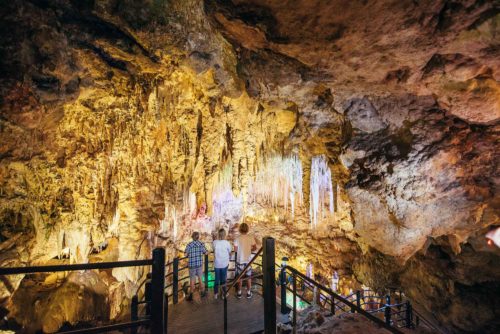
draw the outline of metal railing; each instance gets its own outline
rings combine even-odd
[[[227,314],[228,304],[227,300],[228,294],[242,278],[247,272],[251,266],[263,251],[263,248],[260,248],[257,252],[252,258],[239,273],[234,279],[227,289],[226,286],[222,287],[223,292],[224,308],[224,334],[227,334],[228,328],[228,321]]]
[[[58,265],[39,266],[27,267],[12,267],[0,268],[0,275],[11,275],[41,273],[84,270],[108,269],[124,267],[151,266],[151,271],[149,285],[151,290],[150,297],[147,303],[151,312],[147,317],[137,318],[137,311],[133,307],[137,307],[137,303],[132,302],[131,311],[131,317],[130,321],[116,324],[61,332],[62,333],[101,333],[116,330],[131,329],[132,333],[136,331],[138,327],[147,326],[150,328],[152,333],[166,333],[165,308],[165,300],[163,294],[163,290],[165,279],[165,250],[162,248],[157,248],[153,250],[152,259],[95,263]]]
[[[293,297],[291,309],[292,311],[292,326],[295,331],[297,324],[297,298],[309,304],[316,304],[319,306],[330,310],[334,316],[338,311],[354,313],[358,313],[371,321],[393,333],[398,334],[403,333],[392,324],[395,322],[391,322],[389,313],[389,319],[383,320],[362,308],[359,299],[355,302],[351,301],[303,274],[296,269],[287,265],[281,267],[280,280],[280,285],[282,290],[281,295],[284,296],[287,290],[291,292]],[[313,300],[306,298],[305,293],[306,289],[313,289]],[[287,311],[286,299],[281,301],[282,308],[281,308],[283,314]],[[291,283],[291,289],[289,286]],[[391,310],[391,308],[386,309]]]

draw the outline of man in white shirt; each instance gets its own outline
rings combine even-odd
[[[234,242],[235,250],[237,253],[237,258],[236,275],[239,275],[246,266],[250,261],[252,257],[252,250],[255,250],[256,246],[255,238],[248,234],[249,228],[246,223],[242,223],[239,227],[240,234]],[[247,297],[248,299],[252,298],[251,285],[251,268],[248,268],[246,273],[247,289]],[[242,283],[241,279],[238,283],[238,287],[237,298],[242,298]]]

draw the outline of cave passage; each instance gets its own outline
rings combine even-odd
[[[142,302],[149,294],[154,265],[150,262],[156,249],[165,253],[165,289],[168,300],[171,332],[223,332],[223,300],[215,292],[215,282],[225,274],[216,267],[230,248],[227,277],[230,283],[249,260],[247,249],[259,250],[265,237],[275,240],[275,278],[279,333],[312,331],[345,333],[401,331],[420,333],[497,333],[500,326],[500,153],[500,4],[498,0],[379,0],[375,1],[247,0],[13,0],[0,3],[0,273],[0,331],[8,333],[51,333],[144,320],[152,305]],[[232,317],[228,327],[237,333],[261,331],[272,311],[264,312],[264,262],[259,258],[239,293],[238,285],[228,296]],[[209,253],[196,259],[185,259],[196,232],[198,253]],[[203,274],[194,289],[190,287],[190,271]],[[194,321],[197,307],[204,316]],[[129,261],[127,266],[106,265]]]

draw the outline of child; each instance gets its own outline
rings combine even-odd
[[[226,232],[222,227],[218,232],[218,240],[214,240],[213,244],[214,256],[215,281],[214,284],[214,295],[216,300],[218,298],[218,294],[219,286],[225,285],[230,257],[231,251],[231,246],[229,242],[225,240],[226,236]]]
[[[203,274],[203,255],[208,253],[206,248],[204,244],[199,240],[200,232],[193,232],[192,237],[193,241],[189,243],[186,247],[185,252],[188,257],[188,263],[190,282],[191,290],[190,294],[187,299],[192,301],[192,296],[195,289],[196,277],[198,277],[199,284],[201,297],[204,297],[206,294],[202,278]]]
[[[240,235],[236,239],[234,243],[237,254],[237,269],[236,274],[239,275],[249,262],[252,257],[252,252],[256,247],[255,238],[249,235],[248,236],[249,228],[246,223],[242,223],[239,228]],[[247,297],[248,299],[252,298],[251,285],[251,268],[248,268],[246,273],[247,277]],[[242,282],[241,279],[238,283],[237,299],[242,297],[241,287],[242,289]]]

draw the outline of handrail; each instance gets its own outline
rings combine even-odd
[[[233,281],[230,285],[229,288],[227,288],[225,292],[225,296],[227,297],[228,293],[228,291],[232,291],[231,290],[246,272],[251,265],[256,259],[263,250],[262,246],[256,253],[252,259],[251,259],[240,273]]]
[[[421,313],[414,309],[412,310],[419,319],[421,321],[427,326],[431,329],[443,334],[447,334],[442,329],[435,325],[430,321],[424,317],[423,317]]]
[[[285,268],[291,271],[294,276],[299,276],[301,279],[306,281],[320,289],[326,292],[331,296],[340,301],[351,308],[351,309],[356,311],[364,316],[370,320],[374,322],[395,334],[402,334],[401,331],[387,324],[382,320],[376,317],[370,313],[364,310],[360,307],[334,292],[329,288],[326,287],[312,279],[303,274],[294,268],[290,266],[286,265]]]
[[[138,319],[137,308],[139,302],[136,295],[132,296],[131,313],[131,321],[109,325],[76,330],[72,330],[64,332],[77,334],[86,333],[99,333],[130,328],[132,332],[136,332],[136,328],[142,326],[149,325],[153,333],[165,333],[165,302],[163,294],[157,291],[163,291],[165,275],[164,271],[165,267],[165,250],[162,248],[155,248],[152,253],[152,259],[122,261],[76,264],[53,265],[26,267],[14,267],[0,268],[0,276],[5,275],[28,274],[50,272],[58,272],[99,269],[108,269],[124,267],[151,266],[151,299],[140,303],[145,303],[149,304],[152,311],[146,318]]]
[[[141,266],[150,265],[154,264],[152,259],[147,259],[145,260],[134,260],[126,261],[106,262],[79,264],[55,265],[42,266],[22,267],[12,267],[0,268],[0,275],[28,274],[34,273],[49,272],[73,271],[80,270],[103,269],[108,269],[122,267]]]
[[[150,319],[143,319],[124,323],[117,324],[98,327],[83,329],[66,331],[62,332],[57,332],[63,334],[83,334],[98,333],[102,333],[110,331],[120,330],[134,328],[150,324]]]

